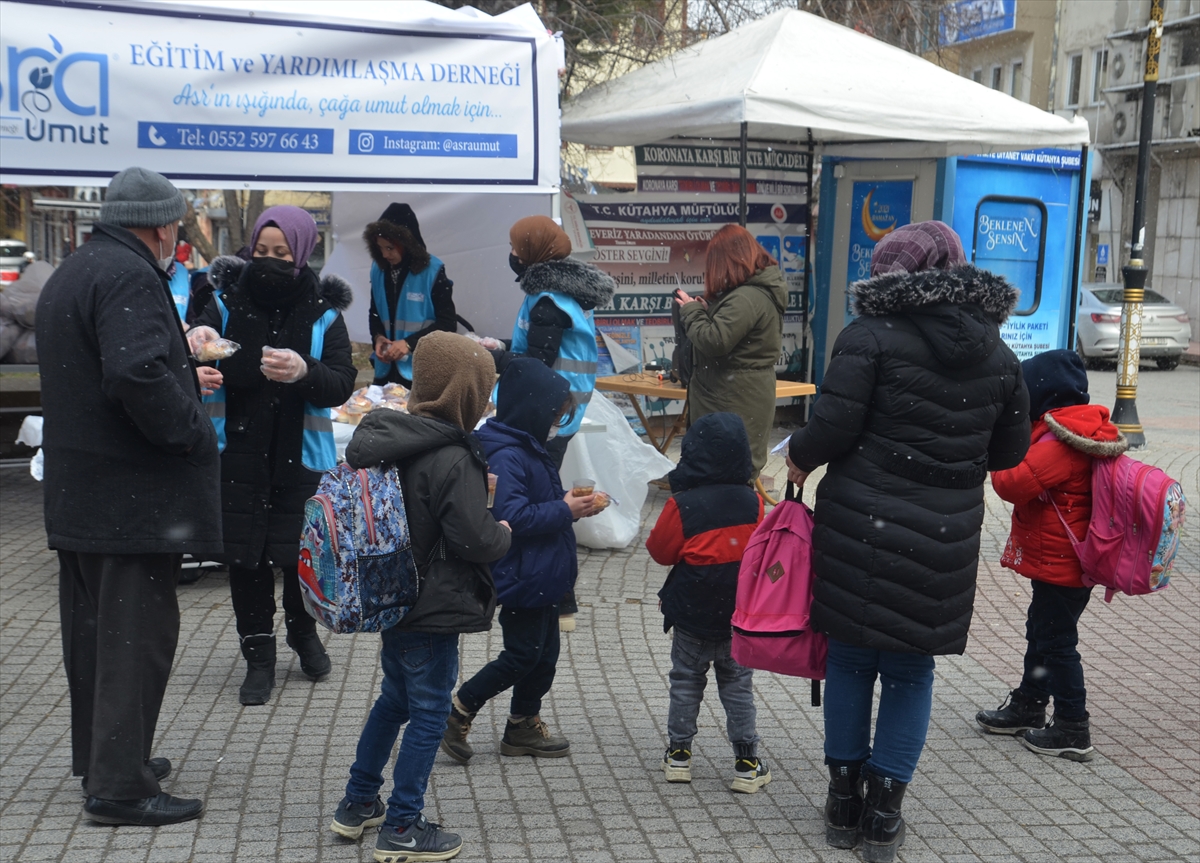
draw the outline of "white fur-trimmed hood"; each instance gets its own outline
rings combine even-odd
[[[976,304],[999,323],[1003,323],[1016,307],[1020,292],[1002,277],[968,263],[948,270],[931,269],[915,273],[889,273],[850,285],[849,290],[854,312],[859,315],[878,316],[907,313],[922,307],[940,304]]]
[[[1043,418],[1050,430],[1059,441],[1079,451],[1094,458],[1113,458],[1126,452],[1130,446],[1123,433],[1119,432],[1116,440],[1110,441],[1100,441],[1089,438],[1071,431],[1054,418],[1051,413],[1046,413]]]

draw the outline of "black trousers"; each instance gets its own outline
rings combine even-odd
[[[238,633],[241,638],[254,635],[271,634],[274,630],[274,619],[277,609],[275,597],[275,580],[273,567],[264,561],[256,568],[229,566],[229,580]],[[315,632],[315,621],[305,610],[298,581],[297,566],[280,567],[283,577],[283,606],[287,631],[294,636]]]
[[[551,457],[556,467],[561,470],[567,448],[574,434],[562,436],[558,436],[552,439],[545,444],[546,451]],[[570,590],[561,597],[558,605],[560,615],[577,614],[578,608],[574,590]]]
[[[513,715],[530,716],[539,714],[543,697],[550,690],[555,676],[560,649],[560,639],[558,621],[559,611],[556,605],[533,609],[504,606],[498,615],[503,634],[504,649],[497,658],[491,661],[462,686],[458,693],[461,703],[473,714],[492,698],[511,687],[512,693],[510,710]]]
[[[73,775],[88,776],[88,794],[104,799],[130,800],[156,796],[161,788],[145,762],[150,758],[156,725],[177,646],[180,619],[176,593],[181,554],[95,554],[60,550],[60,610],[64,661],[71,698]]]
[[[1020,688],[1025,693],[1043,699],[1054,698],[1054,717],[1072,721],[1082,721],[1088,718],[1084,674],[1078,649],[1078,622],[1091,596],[1092,587],[1072,588],[1034,580],[1026,627],[1027,649],[1024,659],[1024,673]]]

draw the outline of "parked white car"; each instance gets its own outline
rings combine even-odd
[[[1081,286],[1076,330],[1077,334],[1076,350],[1089,367],[1102,360],[1116,361],[1118,357],[1123,288],[1119,285],[1094,283]],[[1178,366],[1182,354],[1188,347],[1192,332],[1189,317],[1185,310],[1154,291],[1146,288],[1145,293],[1140,354],[1143,359],[1154,359],[1161,370],[1172,370]]]

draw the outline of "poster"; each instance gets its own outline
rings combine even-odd
[[[558,182],[557,139],[543,149],[539,134],[557,127],[552,39],[547,36],[480,24],[479,33],[418,31],[379,21],[370,30],[348,24],[261,15],[251,18],[216,9],[205,15],[106,3],[61,5],[7,0],[1,4],[4,25],[0,40],[0,173],[6,182],[67,182],[69,178],[105,178],[134,163],[179,180],[213,183],[239,181],[296,188],[421,184],[528,186],[542,191]],[[539,73],[549,94],[547,105],[539,104]]]
[[[847,285],[870,278],[871,255],[880,240],[896,228],[911,223],[913,180],[883,181],[854,181],[851,200],[851,212],[847,275]],[[850,305],[850,292],[846,292],[845,324],[849,324],[853,317]]]

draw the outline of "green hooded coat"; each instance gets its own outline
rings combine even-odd
[[[728,411],[740,415],[745,423],[751,447],[753,474],[756,478],[767,461],[770,431],[774,420],[776,376],[774,371],[782,349],[782,321],[787,299],[787,286],[779,267],[771,266],[758,272],[743,284],[724,292],[705,309],[701,303],[687,303],[681,309],[680,318],[687,335],[692,342],[695,366],[689,387],[690,416],[693,421],[709,413]]]

